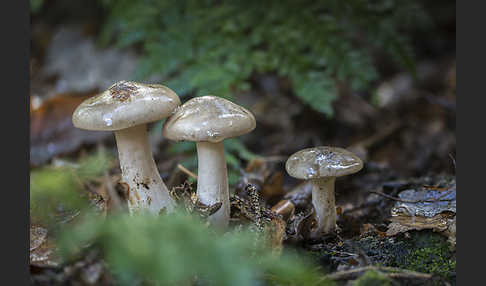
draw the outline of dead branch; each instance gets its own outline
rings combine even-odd
[[[406,200],[391,196],[381,192],[377,191],[368,191],[369,193],[373,193],[384,197],[389,199],[405,203],[412,203],[431,202],[446,201],[450,201],[454,199],[441,199],[444,197],[448,194],[450,193],[450,191],[446,192],[440,196],[436,199],[430,200]]]
[[[104,175],[104,180],[107,192],[108,192],[109,198],[112,204],[112,208],[115,210],[119,210],[122,209],[122,202],[117,192],[116,191],[112,181],[112,179],[106,171]]]
[[[177,168],[189,176],[195,179],[197,179],[197,175],[192,172],[180,164],[179,165],[178,163]]]
[[[377,266],[364,266],[366,267],[361,267],[349,270],[342,271],[327,275],[326,278],[334,280],[339,280],[352,279],[356,277],[361,273],[369,270],[373,270],[383,272],[392,272],[390,273],[382,273],[391,278],[408,278],[429,279],[434,276],[431,274],[423,273],[400,268]]]

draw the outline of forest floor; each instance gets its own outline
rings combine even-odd
[[[456,197],[455,164],[456,76],[455,53],[437,59],[423,60],[417,63],[417,80],[405,72],[395,71],[376,83],[377,94],[357,94],[343,87],[337,100],[333,103],[334,117],[330,118],[316,112],[292,95],[289,83],[273,74],[254,75],[251,80],[251,90],[235,96],[234,101],[252,111],[257,121],[256,130],[239,138],[245,149],[257,156],[245,159],[240,156],[230,192],[247,202],[252,198],[247,192],[249,184],[257,189],[261,207],[267,210],[286,199],[294,206],[294,211],[285,215],[283,230],[275,234],[275,246],[294,249],[310,258],[342,286],[361,277],[362,285],[392,284],[405,285],[456,285],[455,231],[456,223]],[[136,56],[133,51],[106,50],[95,52],[88,26],[53,29],[40,23],[32,28],[34,48],[31,60],[31,171],[47,165],[66,164],[66,159],[74,161],[101,147],[116,153],[116,147],[112,133],[81,131],[71,125],[71,113],[79,103],[115,81],[129,77],[128,71],[135,69]],[[304,148],[325,145],[343,147],[357,154],[365,163],[361,172],[336,180],[336,201],[339,231],[317,240],[308,238],[313,219],[309,184],[290,177],[285,170],[285,162],[289,155]],[[62,264],[51,258],[54,246],[45,227],[33,224],[31,228],[31,271],[33,284],[98,285],[111,282],[102,280],[104,269],[96,266],[100,257],[82,257],[76,263]],[[151,126],[151,142],[155,159],[162,177],[170,188],[185,186],[185,182],[194,182],[194,152],[171,152],[172,142],[161,137],[159,124]],[[116,161],[105,174],[87,192],[93,191],[107,214],[114,208],[124,208],[124,188],[119,184],[120,170]],[[231,211],[234,223],[259,223],[252,214],[247,214],[235,203]],[[78,66],[72,67],[73,57],[83,57]],[[113,58],[124,58],[113,65]]]

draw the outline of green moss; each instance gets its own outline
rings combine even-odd
[[[391,279],[386,276],[382,273],[378,271],[373,270],[369,270],[359,278],[352,283],[353,286],[374,286],[379,285],[386,286],[391,285]]]
[[[30,214],[31,222],[48,225],[52,224],[55,221],[57,212],[74,212],[88,206],[87,192],[83,184],[87,181],[100,177],[113,165],[113,157],[105,151],[101,150],[76,162],[66,162],[66,164],[61,166],[48,165],[41,168],[31,170],[30,175]]]
[[[359,240],[358,244],[373,261],[374,264],[379,264],[384,266],[399,267],[404,263],[411,247],[410,242],[401,240],[395,238],[391,238],[374,236],[369,236]],[[349,251],[353,251],[353,249],[349,249]]]
[[[390,266],[413,270],[414,271],[439,275],[443,278],[454,280],[456,264],[455,258],[450,250],[445,237],[437,233],[430,231],[414,231],[410,233],[410,238],[396,237],[398,246],[399,244],[401,249],[386,266]]]
[[[405,268],[421,272],[437,274],[443,277],[447,277],[451,275],[451,273],[455,272],[456,266],[456,262],[453,258],[446,243],[438,243],[430,247],[416,249],[411,252],[408,257],[408,263]]]
[[[357,242],[360,247],[372,261],[374,265],[389,266],[437,275],[452,282],[455,282],[455,273],[456,261],[452,251],[450,251],[449,246],[445,237],[437,233],[430,231],[412,231],[407,239],[404,235],[399,235],[392,237],[387,237],[369,236],[361,239]],[[351,249],[344,249],[344,251],[354,251]]]

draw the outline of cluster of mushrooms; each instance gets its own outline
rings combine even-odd
[[[89,130],[114,131],[123,181],[128,187],[127,201],[131,215],[142,209],[156,215],[165,212],[172,212],[176,206],[158,171],[149,146],[146,124],[166,118],[163,128],[163,136],[171,140],[178,141],[184,140],[196,142],[198,161],[197,195],[200,202],[209,206],[221,202],[221,207],[208,218],[211,225],[224,228],[228,226],[230,215],[229,193],[223,140],[250,132],[257,126],[253,114],[241,106],[222,98],[213,96],[205,96],[193,98],[182,105],[176,93],[167,87],[159,84],[146,84],[129,81],[122,81],[116,83],[102,93],[86,100],[78,106],[74,112],[72,120],[75,127]],[[333,231],[336,227],[336,216],[334,192],[334,178],[359,171],[363,165],[362,161],[352,153],[341,148],[321,146],[302,150],[290,156],[286,163],[286,170],[292,177],[312,181],[312,203],[315,211],[316,223],[315,233],[323,234]]]

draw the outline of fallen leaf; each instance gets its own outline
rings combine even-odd
[[[336,213],[337,215],[341,215],[343,211],[342,210],[341,206],[337,206],[336,209]]]
[[[435,190],[439,192],[449,190],[449,188],[445,187],[439,187],[435,186],[423,185],[422,188],[424,188],[426,190]]]
[[[32,251],[36,249],[46,240],[47,236],[47,229],[44,228],[39,226],[30,226],[30,251]]]
[[[446,230],[442,233],[448,237],[448,241],[450,244],[452,249],[455,250],[456,246],[456,215],[453,220],[450,223],[447,230]]]
[[[30,264],[39,267],[54,267],[58,266],[61,262],[60,258],[56,254],[56,248],[52,240],[48,236],[48,230],[40,226],[30,225]]]
[[[264,200],[267,200],[273,197],[280,196],[283,194],[283,189],[282,185],[283,181],[283,174],[280,172],[276,172],[268,179],[264,181],[264,184],[262,190],[262,196]]]
[[[59,92],[73,91],[80,92],[85,92],[91,89],[96,88],[103,90],[109,87],[115,82],[133,77],[136,70],[137,59],[133,50],[129,49],[120,49],[116,48],[102,49],[96,47],[96,39],[92,36],[87,36],[78,26],[62,25],[55,32],[51,39],[46,51],[44,63],[43,72],[46,76],[58,76],[55,86]]]
[[[264,229],[265,237],[268,244],[273,251],[277,253],[281,253],[283,248],[283,242],[285,238],[286,223],[283,219],[279,218],[272,218],[269,224],[266,225]]]
[[[388,236],[392,236],[397,234],[411,230],[417,230],[430,229],[438,232],[442,232],[448,229],[450,224],[452,224],[455,214],[447,212],[445,212],[436,215],[432,218],[420,216],[406,216],[404,215],[393,217],[389,220],[393,221],[389,225],[386,234]]]
[[[76,94],[60,94],[43,102],[39,107],[35,108],[31,105],[30,120],[30,161],[31,165],[36,166],[46,163],[55,156],[75,151],[84,143],[94,143],[113,135],[111,132],[93,131],[82,130],[74,127],[72,123],[72,113],[79,104],[87,98],[91,97],[95,93],[91,93],[78,95]]]
[[[391,210],[392,216],[401,216],[399,215],[412,216],[433,217],[443,212],[456,212],[456,185],[455,182],[445,190],[428,189],[426,190],[415,190],[413,189],[405,190],[399,193],[399,200]]]
[[[372,224],[366,223],[367,224],[363,224],[360,229],[360,235],[363,235],[369,232],[375,232],[376,230],[376,229]]]
[[[284,196],[284,199],[290,200],[295,206],[296,209],[304,209],[308,207],[311,202],[312,188],[312,184],[311,180],[306,180],[295,187],[288,193]]]
[[[455,229],[456,221],[456,183],[454,179],[445,187],[432,187],[427,185],[417,190],[413,189],[405,190],[399,193],[399,201],[397,201],[391,211],[392,216],[386,232],[386,236],[392,236],[412,230],[418,230],[429,229],[447,236],[452,247],[455,248],[455,241],[456,233]]]
[[[314,209],[312,208],[306,213],[299,213],[291,217],[288,223],[289,227],[288,226],[289,232],[289,240],[296,242],[310,237],[310,235],[315,224],[314,213]]]

